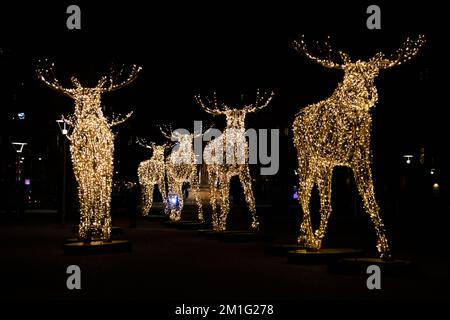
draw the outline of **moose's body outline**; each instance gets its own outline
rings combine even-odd
[[[116,90],[132,82],[140,72],[141,67],[134,65],[127,79],[117,84],[112,77],[102,76],[96,87],[83,87],[75,76],[71,78],[74,88],[64,88],[53,74],[53,64],[49,69],[37,69],[39,78],[47,85],[53,89],[61,92],[75,100],[75,112],[71,118],[64,120],[72,125],[74,129],[69,137],[71,158],[77,185],[80,209],[79,239],[85,242],[96,240],[111,241],[111,217],[110,212],[113,172],[114,146],[114,135],[111,129],[114,126],[124,122],[131,116],[132,112],[122,119],[109,122],[103,114],[101,99],[102,93]]]
[[[141,190],[141,216],[148,216],[150,210],[153,204],[153,192],[156,184],[163,200],[164,211],[166,211],[166,185],[165,180],[166,174],[164,153],[167,146],[166,144],[162,145],[157,145],[153,143],[146,145],[139,143],[143,146],[153,150],[152,158],[142,161],[138,166],[138,177]]]
[[[212,103],[206,98],[204,102],[200,96],[196,96],[197,103],[207,112],[214,115],[225,115],[226,119],[226,127],[223,133],[205,145],[204,156],[210,184],[210,202],[212,210],[212,222],[213,230],[218,231],[226,231],[227,218],[230,210],[229,205],[229,196],[231,177],[238,176],[244,192],[246,202],[252,217],[252,221],[251,228],[258,231],[259,225],[254,196],[252,188],[252,181],[249,168],[248,149],[248,144],[245,134],[245,120],[247,113],[255,112],[266,107],[270,102],[273,96],[273,91],[267,98],[265,94],[261,97],[258,90],[255,104],[245,106],[241,109],[234,109],[223,104],[219,107],[215,94]],[[220,195],[220,207],[217,201],[217,195],[218,191]],[[206,105],[212,104],[212,108]]]
[[[425,41],[422,35],[415,43],[410,39],[388,60],[382,53],[378,53],[368,61],[360,61],[352,62],[347,54],[338,52],[344,63],[340,64],[327,59],[318,58],[309,53],[303,38],[298,42],[294,42],[295,48],[312,60],[325,67],[344,70],[344,77],[330,97],[317,103],[307,106],[298,112],[293,123],[294,144],[297,150],[299,175],[299,194],[298,198],[303,211],[303,220],[300,227],[300,235],[297,241],[308,249],[319,250],[326,232],[327,223],[332,210],[331,203],[331,196],[332,176],[334,167],[341,166],[349,167],[353,172],[358,191],[362,198],[365,210],[374,224],[377,236],[377,249],[382,259],[390,259],[391,255],[383,224],[379,214],[379,208],[375,197],[371,167],[371,159],[370,138],[372,122],[371,109],[376,103],[378,99],[378,93],[374,81],[380,69],[399,65],[415,56]],[[320,225],[314,232],[312,227],[309,207],[311,191],[316,184],[320,194]]]
[[[197,216],[200,223],[204,223],[203,206],[200,197],[200,188],[198,178],[198,171],[196,157],[194,150],[193,143],[196,134],[191,134],[184,132],[175,131],[170,133],[165,132],[161,129],[164,136],[169,139],[175,138],[177,142],[170,153],[165,162],[166,172],[167,178],[168,194],[176,194],[178,198],[178,205],[174,206],[167,204],[169,206],[168,210],[170,220],[175,221],[181,220],[181,215],[184,205],[183,190],[183,184],[188,183],[194,195],[198,209],[198,213]]]

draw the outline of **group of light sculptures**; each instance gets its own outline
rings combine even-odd
[[[226,222],[229,211],[229,195],[230,181],[232,177],[238,176],[244,191],[245,198],[252,217],[252,229],[257,230],[259,225],[252,187],[252,181],[248,164],[248,145],[245,134],[245,118],[247,113],[255,112],[267,106],[273,97],[273,93],[260,95],[258,90],[255,105],[247,105],[239,109],[233,109],[223,103],[219,104],[215,95],[213,100],[196,96],[196,100],[205,111],[214,115],[225,115],[227,122],[224,132],[206,145],[203,153],[210,184],[210,202],[212,209],[212,226],[215,231],[226,231]],[[149,188],[148,184],[153,184],[165,178],[153,178],[159,172],[166,172],[167,182],[167,194],[176,194],[180,203],[176,206],[171,207],[164,187],[159,189],[163,196],[165,210],[172,221],[180,221],[183,205],[183,195],[182,188],[184,183],[188,183],[193,190],[198,208],[198,219],[201,223],[205,222],[199,191],[196,156],[193,147],[193,140],[200,134],[183,134],[176,131],[169,133],[161,130],[165,137],[177,141],[177,148],[173,150],[164,162],[164,148],[160,146],[162,154],[157,160],[153,161],[155,155],[149,160],[143,161],[139,166],[138,173],[142,194],[142,214],[147,215],[151,205],[153,187]],[[220,201],[216,200],[218,192],[220,196]],[[154,170],[149,170],[150,164]]]
[[[145,147],[153,150],[153,154],[151,158],[140,163],[138,167],[138,178],[141,189],[141,216],[148,216],[153,202],[153,195],[154,185],[158,185],[159,192],[162,196],[164,210],[171,220],[176,222],[181,220],[181,213],[184,206],[183,187],[184,183],[188,183],[190,188],[194,190],[196,202],[198,207],[198,219],[200,223],[204,222],[203,212],[199,192],[199,186],[197,176],[197,165],[195,159],[195,154],[193,148],[194,134],[180,134],[176,132],[172,132],[168,133],[161,129],[164,136],[169,139],[175,138],[178,143],[176,148],[173,149],[169,156],[165,157],[165,151],[169,148],[170,144],[157,145],[152,142],[149,144],[143,143],[138,138],[138,144]]]
[[[339,51],[340,63],[331,58],[332,49],[328,48],[326,58],[320,57],[311,53],[303,38],[293,42],[293,47],[310,59],[324,67],[345,70],[343,79],[329,98],[303,108],[296,114],[293,126],[293,140],[298,153],[299,199],[303,214],[298,243],[311,250],[319,250],[326,233],[327,223],[332,210],[331,201],[332,173],[336,166],[349,167],[353,172],[358,191],[362,198],[364,207],[375,226],[377,238],[377,249],[382,259],[389,259],[391,255],[375,196],[371,168],[370,132],[372,119],[371,110],[379,100],[374,80],[381,69],[398,66],[414,57],[426,41],[423,35],[415,39],[408,38],[402,47],[387,58],[380,52],[367,61],[352,61],[346,53]],[[114,77],[102,77],[96,87],[82,87],[78,80],[72,76],[73,88],[64,88],[54,76],[52,67],[38,69],[39,79],[52,88],[62,92],[75,100],[75,114],[64,120],[75,127],[70,137],[72,161],[78,188],[81,215],[79,233],[80,238],[86,241],[97,239],[109,240],[111,223],[110,208],[113,167],[114,137],[110,127],[126,121],[131,114],[120,120],[107,121],[102,111],[100,98],[102,93],[118,89],[132,82],[142,69],[134,65],[126,79],[115,85]],[[207,144],[204,150],[204,156],[210,183],[210,202],[212,209],[212,226],[215,231],[226,231],[227,217],[230,209],[229,204],[230,179],[234,176],[238,176],[244,190],[245,198],[252,217],[252,229],[257,230],[259,226],[248,163],[248,145],[245,134],[245,118],[248,113],[255,112],[267,106],[273,97],[273,93],[260,95],[258,91],[255,104],[236,109],[218,102],[215,94],[211,99],[195,96],[196,101],[207,112],[213,115],[225,115],[227,124],[223,133]],[[198,218],[201,223],[205,221],[199,194],[197,167],[193,145],[194,134],[163,133],[168,138],[174,135],[179,145],[168,156],[164,155],[169,144],[139,143],[153,151],[153,157],[139,164],[138,173],[141,188],[142,214],[147,215],[152,205],[154,185],[157,185],[163,198],[165,211],[174,222],[180,220],[183,203],[182,186],[187,182],[194,191],[198,209]],[[320,225],[313,231],[310,214],[310,200],[312,189],[316,185],[320,195]],[[180,203],[176,208],[169,208],[167,196],[170,192],[178,195]]]

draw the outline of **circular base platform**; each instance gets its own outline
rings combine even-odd
[[[241,231],[237,230],[239,231],[224,231],[222,237],[218,238],[222,241],[227,242],[243,242],[256,241],[261,239],[261,235],[256,232],[250,231]]]
[[[304,249],[300,249],[288,251],[287,255],[289,263],[310,264],[328,264],[340,259],[351,257],[362,254],[364,250],[345,248],[324,248],[319,250],[315,251]]]
[[[200,229],[198,230],[198,234],[203,236],[207,236],[208,234],[218,232],[213,230],[214,229],[207,228],[205,229]]]
[[[301,249],[305,249],[303,245],[300,245],[295,243],[291,243],[289,244],[273,244],[265,246],[264,251],[268,254],[277,256],[281,256],[285,255],[290,251],[298,250]]]
[[[256,232],[244,230],[235,230],[215,231],[211,229],[202,229],[197,231],[199,234],[205,236],[209,239],[213,239],[228,242],[241,242],[254,241],[262,239],[261,235]]]
[[[127,240],[112,240],[111,242],[95,241],[89,243],[79,242],[81,241],[69,243],[64,244],[63,248],[66,255],[80,255],[101,254],[114,253],[131,252],[132,247],[132,243]]]
[[[64,242],[64,244],[78,242],[80,242],[80,239],[78,238],[68,238],[70,239],[65,239]]]
[[[163,213],[161,214],[150,214],[146,216],[139,216],[138,219],[143,220],[152,221],[161,222],[166,221],[169,219],[168,216]]]
[[[173,228],[177,228],[184,222],[180,220],[178,221],[173,221],[169,219],[168,220],[162,221],[161,224],[165,227]]]
[[[122,228],[120,227],[111,227],[111,237],[117,237],[123,235],[124,232]],[[77,225],[72,227],[72,232],[74,233],[78,233],[79,231],[79,226]]]
[[[225,232],[226,231],[217,231],[210,229],[202,229],[198,231],[199,233],[200,234],[207,237],[209,239],[215,239],[217,240],[223,237]]]
[[[382,274],[387,275],[397,275],[404,274],[411,271],[412,264],[410,261],[400,260],[395,259],[386,261],[378,258],[347,258],[343,259],[340,259],[336,261],[329,265],[329,271],[336,273],[345,274],[361,274],[367,275],[367,268],[371,265],[375,265],[379,266]]]
[[[183,230],[198,230],[207,228],[210,226],[209,224],[196,221],[184,221],[178,225],[178,229]]]

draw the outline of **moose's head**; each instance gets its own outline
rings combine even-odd
[[[152,158],[152,159],[156,160],[160,160],[164,161],[164,157],[165,151],[169,146],[169,143],[165,143],[161,145],[159,145],[153,142],[147,142],[145,139],[137,138],[136,141],[137,144],[145,148],[149,149],[153,151]]]
[[[256,112],[266,107],[270,102],[273,97],[274,93],[272,92],[268,94],[264,93],[261,96],[258,89],[256,96],[256,101],[254,104],[246,105],[241,108],[232,108],[227,105],[223,103],[218,103],[215,92],[213,98],[214,99],[203,98],[199,95],[195,96],[195,99],[200,106],[207,112],[214,115],[225,115],[227,122],[227,128],[240,129],[245,128],[245,118],[248,113]]]
[[[102,76],[95,87],[83,87],[80,82],[76,77],[71,77],[72,88],[63,87],[55,76],[54,71],[54,66],[53,62],[50,66],[44,67],[40,66],[37,70],[38,77],[47,85],[51,88],[60,92],[74,99],[75,101],[75,117],[82,117],[89,114],[102,114],[101,105],[101,94],[107,92],[116,90],[129,84],[135,80],[142,68],[136,65],[133,65],[127,77],[123,77],[123,71],[119,72],[117,77],[112,73],[108,76]],[[116,82],[119,77],[122,79]]]
[[[414,57],[419,51],[425,42],[425,36],[419,35],[417,39],[407,38],[403,45],[387,58],[381,51],[367,61],[359,60],[353,62],[347,53],[340,51],[338,52],[339,62],[332,58],[333,51],[330,47],[328,43],[326,43],[327,58],[320,58],[310,53],[303,37],[298,41],[293,41],[293,47],[298,51],[303,54],[311,60],[327,68],[340,69],[344,70],[344,77],[340,85],[341,89],[345,92],[346,98],[352,98],[351,95],[355,95],[372,102],[376,102],[377,98],[376,88],[373,80],[378,76],[380,69],[384,69],[400,65]]]

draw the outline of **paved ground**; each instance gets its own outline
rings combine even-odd
[[[370,291],[366,288],[366,277],[351,275],[338,275],[327,272],[327,266],[289,265],[284,257],[275,257],[264,254],[265,242],[235,243],[226,243],[215,240],[209,240],[192,231],[184,231],[164,227],[158,222],[138,221],[138,228],[128,228],[128,220],[115,219],[115,224],[124,227],[125,233],[123,237],[132,241],[134,250],[130,253],[75,257],[63,255],[62,246],[64,239],[72,237],[71,225],[62,226],[49,220],[7,221],[0,225],[0,261],[2,280],[1,299],[24,300],[71,299],[135,299],[151,301],[184,301],[188,302],[211,301],[253,301],[308,300],[318,301],[331,300],[392,300],[449,299],[450,269],[448,258],[432,250],[406,251],[400,255],[413,259],[416,267],[412,273],[398,276],[386,276],[382,278],[382,290]],[[70,291],[66,289],[66,267],[72,264],[80,265],[82,272],[82,291]]]

